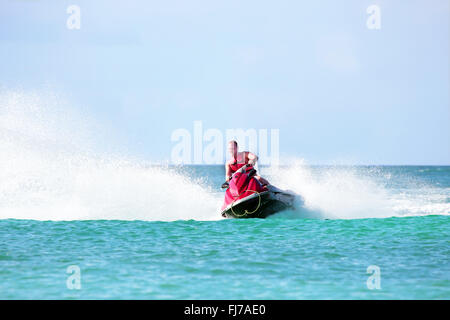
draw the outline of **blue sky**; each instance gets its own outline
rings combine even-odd
[[[93,117],[114,131],[114,138],[124,144],[130,152],[150,160],[169,160],[172,147],[171,134],[177,128],[193,129],[193,121],[201,119],[204,127],[224,130],[231,128],[280,129],[280,152],[282,156],[303,158],[310,163],[413,164],[450,164],[449,45],[449,4],[448,0],[412,1],[250,1],[174,1],[101,1],[1,0],[0,8],[0,87],[30,90],[48,87],[67,96],[74,105],[84,106]],[[66,8],[73,3],[81,8],[81,30],[68,30]],[[381,8],[381,30],[369,30],[365,24],[369,16],[365,10],[374,3]]]

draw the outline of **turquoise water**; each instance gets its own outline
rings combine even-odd
[[[66,176],[67,181],[59,184],[58,198],[51,189],[52,181],[46,181],[47,188],[21,187],[22,202],[4,201],[0,211],[0,299],[450,299],[450,226],[449,221],[450,195],[450,167],[317,167],[295,166],[274,172],[264,168],[270,180],[304,195],[305,206],[266,219],[224,220],[217,215],[223,195],[218,186],[223,178],[223,167],[209,166],[157,169],[121,164],[120,177],[105,178],[109,188],[106,194],[99,188],[106,185],[90,186],[93,190],[73,187],[78,183],[87,188],[84,183]],[[68,266],[78,266],[80,274],[81,289],[68,289]],[[380,288],[370,290],[367,285],[369,265],[379,267]],[[180,192],[192,184],[199,190],[189,200]],[[170,181],[167,189],[173,192],[171,199],[164,196],[166,188],[162,181]],[[138,186],[130,184],[137,172],[140,178]],[[94,170],[110,172],[108,168],[96,166]],[[59,198],[69,199],[65,206],[61,205]],[[138,194],[145,185],[146,197]],[[160,183],[159,188],[151,189],[156,180]],[[90,200],[97,196],[96,205]]]
[[[448,217],[430,216],[420,217],[354,220],[291,220],[287,219],[215,221],[211,222],[189,221],[164,222],[94,221],[46,222],[9,220],[0,222],[1,245],[0,298],[5,299],[29,298],[44,299],[98,298],[103,299],[442,299],[450,299],[449,262],[449,230]],[[70,290],[66,288],[67,268],[71,265],[79,265],[81,274],[81,290]],[[381,289],[368,290],[366,283],[369,275],[366,270],[369,265],[379,265],[381,273]]]

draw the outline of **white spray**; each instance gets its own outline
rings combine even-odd
[[[81,116],[59,97],[52,94],[39,92],[25,94],[19,91],[0,92],[0,219],[8,218],[46,220],[71,220],[86,219],[155,220],[165,221],[183,219],[211,220],[219,219],[218,209],[220,205],[220,199],[200,184],[171,170],[150,166],[149,163],[112,154],[95,154],[95,142],[90,139],[95,136],[92,131],[92,121]]]

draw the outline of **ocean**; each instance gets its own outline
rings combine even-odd
[[[51,189],[51,181],[45,186],[23,185],[22,201],[6,203],[6,197],[0,203],[0,299],[450,299],[450,166],[301,166],[272,169],[261,167],[261,172],[279,186],[301,193],[305,202],[300,208],[273,215],[267,219],[222,219],[219,214],[223,193],[220,188],[224,173],[221,166],[147,167],[140,168],[124,163],[113,172],[107,163],[104,168],[98,164],[94,169],[106,179],[98,182],[98,176],[82,175],[84,168],[78,168],[77,177],[65,177],[70,185],[56,191]],[[58,183],[64,185],[59,176]]]

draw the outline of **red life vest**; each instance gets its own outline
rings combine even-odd
[[[240,163],[237,162],[236,158],[233,160],[235,160],[234,163],[229,165],[229,166],[231,170],[231,174],[232,174],[238,170],[245,165],[248,164],[248,161],[247,161]],[[251,171],[249,170],[253,169],[253,166],[250,165],[246,170],[246,172]]]

